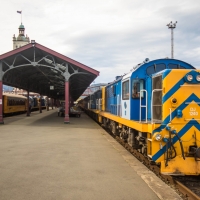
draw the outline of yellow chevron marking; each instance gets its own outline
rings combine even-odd
[[[192,70],[190,70],[182,69],[184,70],[178,69],[177,70],[173,69],[173,71],[172,71],[167,75],[163,81],[163,86],[165,89],[164,88],[164,93],[166,93],[178,82],[189,72]]]
[[[172,113],[178,106],[180,106],[193,92],[199,99],[200,97],[200,93],[199,93],[200,85],[200,84],[195,84],[195,86],[199,86],[199,87],[194,87],[194,85],[190,85],[187,83],[185,83],[186,86],[183,86],[178,89],[163,105],[163,119],[165,119],[170,113],[170,108]],[[171,83],[174,82],[171,78],[167,76],[164,81],[163,87],[165,88],[165,92],[170,90],[171,88]],[[185,76],[188,72],[190,70],[185,70],[183,71],[187,71],[187,73],[180,70],[180,72],[176,70],[176,71],[170,73],[171,77],[176,77],[178,76],[179,78]],[[172,103],[172,99],[176,98],[177,102],[176,104]],[[198,105],[194,107],[199,110],[200,108]],[[187,116],[183,116],[185,117],[188,117],[188,113],[189,113],[187,110]],[[180,121],[180,119],[176,119],[179,121]],[[192,107],[191,104],[190,107]],[[188,103],[190,102],[185,102]]]

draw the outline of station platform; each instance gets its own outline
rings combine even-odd
[[[38,111],[32,113],[28,118],[25,114],[4,118],[4,125],[0,125],[0,199],[3,200],[99,200],[156,200],[160,199],[169,200],[177,200],[181,198],[174,190],[163,182],[143,165],[118,143],[95,122],[83,113],[80,118],[70,117],[70,124],[64,124],[64,117],[57,117],[57,109],[47,111],[45,110],[41,113]]]

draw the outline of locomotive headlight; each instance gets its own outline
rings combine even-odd
[[[200,75],[197,75],[196,78],[197,81],[200,82]]]
[[[191,75],[187,75],[187,80],[191,82],[193,80],[193,76]]]
[[[155,136],[155,140],[160,141],[162,139],[162,135],[160,134],[156,134]]]

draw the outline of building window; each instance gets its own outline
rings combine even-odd
[[[129,98],[129,80],[128,80],[122,83],[122,99],[124,100],[128,100]]]

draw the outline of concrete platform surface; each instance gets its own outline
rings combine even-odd
[[[165,184],[157,177],[136,159],[119,144],[97,124],[85,114],[82,114],[81,118],[71,117],[70,124],[64,124],[64,118],[57,116],[56,110],[45,111],[41,113],[37,112],[33,112],[29,118],[25,114],[17,116],[9,117],[4,119],[5,124],[0,126],[0,200],[135,200],[182,199],[174,191],[174,190]]]

